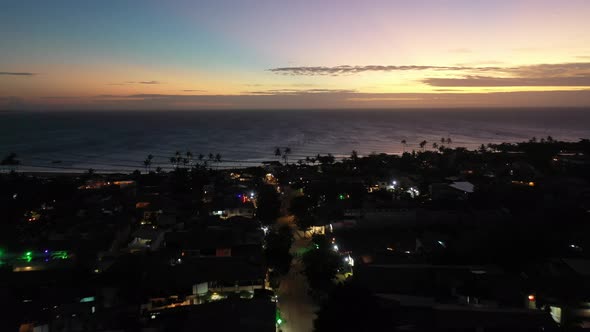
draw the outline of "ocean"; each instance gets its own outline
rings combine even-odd
[[[276,147],[291,147],[290,163],[309,156],[330,153],[338,157],[348,156],[354,149],[361,155],[372,153],[398,153],[419,149],[418,143],[426,139],[430,148],[442,138],[452,138],[451,147],[477,148],[480,144],[524,141],[534,137],[541,138],[550,135],[555,139],[573,141],[590,137],[590,109],[451,109],[413,110],[312,110],[240,111],[135,111],[103,112],[75,111],[63,112],[0,112],[0,158],[14,151],[23,164],[18,169],[32,171],[81,172],[91,168],[98,171],[111,172],[143,170],[143,161],[149,153],[154,155],[152,170],[158,166],[168,170],[171,166],[169,159],[176,151],[191,151],[196,158],[199,154],[220,153],[223,161],[215,167],[240,167],[256,165],[263,161],[279,160],[273,155]]]

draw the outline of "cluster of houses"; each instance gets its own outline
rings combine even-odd
[[[36,232],[28,239],[29,247],[1,251],[0,272],[3,283],[0,287],[4,300],[17,304],[10,308],[14,313],[7,324],[23,331],[120,331],[132,329],[153,331],[193,331],[195,324],[206,330],[233,331],[276,331],[276,299],[268,284],[267,271],[263,253],[264,232],[255,217],[256,196],[254,183],[247,177],[219,173],[211,176],[204,188],[203,207],[197,211],[192,203],[183,207],[181,201],[187,197],[175,195],[170,190],[165,176],[151,179],[131,179],[115,175],[103,176],[95,175],[72,188],[67,199],[57,201],[50,209],[34,215],[39,220],[25,225]]]
[[[318,233],[327,233],[338,245],[339,251],[350,254],[355,260],[351,281],[370,291],[393,308],[391,315],[403,317],[400,324],[409,330],[423,331],[468,329],[476,331],[499,330],[525,330],[544,331],[573,326],[590,327],[590,291],[586,288],[590,281],[590,257],[585,252],[590,242],[581,236],[588,229],[584,221],[590,220],[590,183],[578,166],[588,160],[579,155],[559,153],[553,160],[554,166],[548,171],[541,171],[525,160],[511,155],[509,160],[499,160],[493,165],[464,164],[451,175],[428,176],[410,171],[402,172],[394,168],[378,173],[364,173],[359,165],[326,165],[321,175],[302,168],[290,176],[288,184],[298,189],[297,195],[314,195],[319,182],[324,190],[321,195],[337,195],[339,189],[344,203],[335,200],[334,206],[339,212],[314,226]],[[351,194],[360,184],[367,190],[362,194]],[[503,242],[515,241],[516,245],[507,249]],[[567,220],[554,219],[549,212]]]

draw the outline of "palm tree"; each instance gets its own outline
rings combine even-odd
[[[176,151],[173,157],[170,159],[174,166],[174,168],[178,168],[180,164],[182,161],[182,155],[180,151]]]
[[[446,142],[448,145],[451,145],[452,141],[450,137],[447,137]]]
[[[215,162],[221,163],[220,162],[222,161],[222,157],[220,153],[217,153],[215,156]]]
[[[407,142],[406,139],[402,139],[401,142],[401,143],[403,147],[403,151],[405,154],[405,150]]]
[[[423,150],[424,150],[425,145],[426,147],[427,142],[428,141],[424,140],[423,141],[419,143],[420,148]]]
[[[281,149],[278,147],[276,147],[274,151],[274,155],[280,159],[280,158],[282,154]]]
[[[187,151],[185,155],[186,155],[186,157],[188,160],[189,167],[192,163],[192,160],[193,156],[192,152],[188,151]]]
[[[285,164],[288,164],[288,155],[291,154],[291,149],[290,147],[286,147],[285,149],[284,147],[283,158],[285,162]]]
[[[435,141],[432,145],[432,146],[435,151],[438,147],[438,145]]]
[[[152,156],[154,155],[149,154],[145,160],[143,161],[146,172],[147,174],[151,169],[152,161],[154,157]]]

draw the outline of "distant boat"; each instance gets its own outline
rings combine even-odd
[[[50,163],[54,164],[58,164],[62,162],[61,160],[55,160]]]

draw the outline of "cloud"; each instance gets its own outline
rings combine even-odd
[[[160,81],[152,80],[148,81],[128,81],[121,83],[110,83],[106,85],[116,85],[114,86],[120,85],[118,86],[125,85],[138,84],[151,85],[162,84]]]
[[[333,76],[357,74],[367,72],[423,71],[452,72],[461,77],[427,77],[422,80],[423,83],[433,86],[442,87],[494,87],[523,86],[590,86],[590,62],[572,62],[574,63],[540,64],[508,67],[492,66],[470,66],[466,65],[450,66],[422,65],[380,65],[358,66],[345,65],[330,67],[323,66],[281,67],[268,70],[278,74],[297,76],[323,76],[328,75]]]
[[[33,76],[37,75],[36,73],[28,72],[0,72],[0,75],[13,76]]]
[[[245,92],[246,94],[261,95],[298,95],[319,94],[324,94],[337,93],[341,94],[352,93],[358,92],[356,90],[344,89],[268,89],[270,90],[252,91]]]
[[[590,86],[590,76],[586,77],[571,77],[521,78],[511,78],[480,76],[467,76],[463,78],[428,78],[423,80],[423,82],[429,85],[439,87],[505,87],[528,86]]]
[[[40,97],[40,99],[46,99],[50,100],[55,99],[59,100],[74,99],[81,99],[81,97],[73,96],[42,96],[44,97]]]
[[[503,69],[500,67],[478,67],[456,66],[444,66],[422,65],[371,65],[361,66],[342,65],[333,67],[323,66],[312,66],[290,67],[284,67],[272,68],[268,70],[274,73],[286,75],[299,76],[321,76],[330,75],[334,76],[351,74],[355,74],[367,72],[384,72],[407,71],[420,71],[425,70],[448,71],[493,71]]]
[[[501,76],[491,76],[467,75],[458,78],[434,77],[424,78],[422,82],[429,85],[439,87],[505,87],[528,86],[558,86],[583,87],[590,86],[590,63],[563,63],[559,64],[541,64],[513,67],[507,67],[497,71]]]

